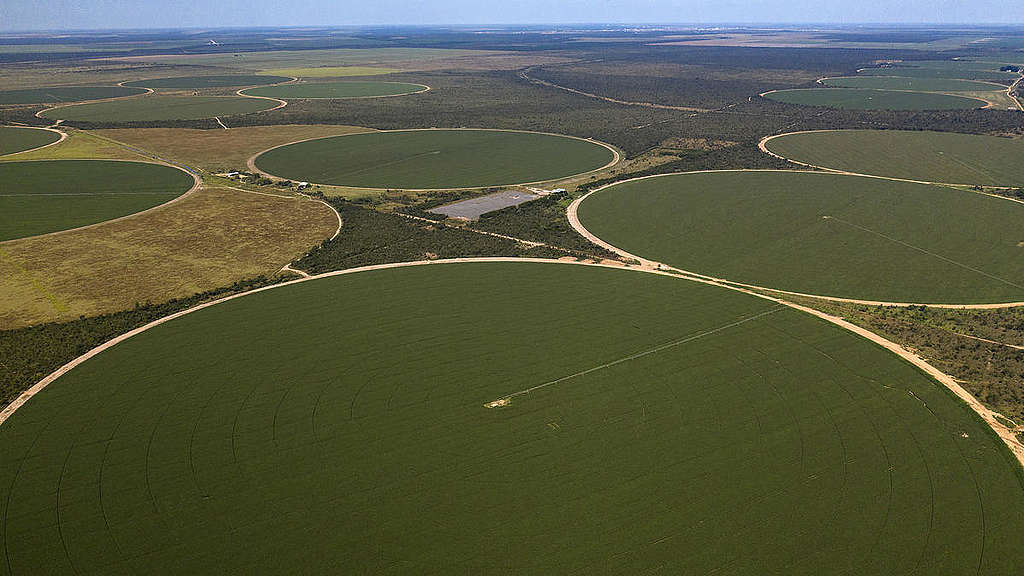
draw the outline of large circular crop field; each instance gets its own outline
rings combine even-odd
[[[1024,300],[1024,205],[971,192],[942,187],[826,173],[754,171],[679,174],[626,182],[597,191],[579,205],[578,216],[583,226],[603,240],[626,251],[685,270],[749,284],[803,293],[882,301],[940,303],[984,303]]]
[[[1008,87],[992,83],[958,79],[907,77],[861,76],[859,77],[835,77],[823,79],[822,83],[827,86],[836,87],[893,90],[904,90],[934,92],[963,92],[968,91],[979,92],[1004,90]]]
[[[8,126],[0,126],[0,156],[34,149],[52,144],[60,140],[61,134],[56,131],[31,128]]]
[[[940,132],[880,130],[838,130],[786,134],[766,140],[763,146],[771,152],[792,160],[816,166],[852,172],[923,181],[992,186],[1024,186],[1024,138],[1013,138]]]
[[[304,141],[271,149],[256,157],[255,164],[259,170],[280,177],[323,184],[372,188],[436,189],[482,187],[550,180],[594,170],[611,164],[618,156],[608,147],[590,140],[540,133],[494,130],[410,130],[365,133]]]
[[[226,87],[263,85],[284,82],[293,79],[289,77],[266,75],[209,75],[205,76],[173,77],[139,80],[122,83],[126,86],[133,86],[157,89],[192,89]]]
[[[423,85],[410,83],[375,81],[341,81],[337,82],[297,83],[246,89],[242,93],[249,95],[288,99],[333,99],[362,98],[405,95],[424,91],[429,88]]]
[[[796,89],[775,91],[764,94],[765,98],[791,104],[861,110],[944,110],[982,108],[987,103],[979,99],[936,93],[888,90],[876,90],[849,88],[813,88],[811,89]]]
[[[141,94],[147,91],[143,88],[112,86],[63,86],[28,89],[6,90],[0,91],[0,104],[62,103],[124,97]]]
[[[5,183],[0,193],[0,241],[59,231],[96,223],[138,212],[166,202],[188,191],[195,183],[191,175],[172,167],[148,163],[93,160],[61,160],[56,161],[8,162],[0,163],[0,181]]]
[[[153,95],[130,99],[81,104],[52,108],[42,111],[39,115],[44,118],[91,122],[123,122],[201,119],[257,112],[277,107],[279,103],[274,100],[236,96],[179,96]]]
[[[49,385],[0,425],[1,568],[10,573],[276,574],[280,573],[549,574],[557,573],[776,574],[1010,574],[1024,561],[1016,535],[1024,529],[1024,489],[1016,460],[975,414],[929,377],[866,340],[802,313],[742,294],[665,276],[565,264],[519,262],[430,265],[341,275],[250,294],[167,322],[102,351]],[[484,405],[530,388],[500,408]]]

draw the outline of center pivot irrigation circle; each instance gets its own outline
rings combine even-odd
[[[427,129],[373,132],[301,141],[266,150],[252,161],[256,169],[276,177],[322,184],[364,188],[421,190],[486,187],[549,181],[605,168],[618,161],[618,153],[609,145],[596,141],[569,136],[523,131],[472,129]]]

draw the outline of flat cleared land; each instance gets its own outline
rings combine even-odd
[[[977,99],[936,93],[842,88],[807,89],[782,90],[765,94],[766,98],[791,104],[861,110],[939,110],[980,108],[985,106],[986,102]]]
[[[43,111],[40,115],[44,118],[91,122],[124,122],[198,119],[249,113],[265,110],[278,106],[277,102],[271,100],[231,96],[175,96],[153,95],[138,98],[64,106]]]
[[[53,131],[7,126],[0,126],[0,156],[30,150],[51,144],[59,140],[61,135]]]
[[[192,89],[226,87],[264,85],[284,82],[291,80],[290,76],[252,75],[212,75],[210,76],[195,76],[160,78],[125,82],[124,85],[157,89]]]
[[[1009,72],[1005,72],[998,70],[1003,64],[988,62],[967,61],[963,60],[951,61],[913,61],[882,68],[870,68],[862,69],[858,73],[862,75],[870,75],[930,78],[966,79],[1011,82],[1019,75]]]
[[[318,78],[341,77],[364,76],[381,75],[399,72],[402,70],[394,68],[359,66],[324,66],[320,67],[306,67],[284,68],[269,70],[265,71],[269,74],[279,75],[300,78]]]
[[[877,76],[865,76],[861,77],[839,77],[823,79],[822,83],[828,86],[835,87],[889,90],[905,90],[931,92],[1005,91],[1006,87],[989,83],[966,80],[933,78],[893,77]]]
[[[990,186],[1024,186],[1024,172],[1021,168],[1024,157],[1024,139],[936,132],[906,131],[841,130],[837,131],[797,133],[774,138],[766,143],[766,148],[772,152],[793,160],[817,166],[852,172],[915,180]]]
[[[260,155],[255,162],[259,169],[273,175],[294,180],[355,187],[429,189],[481,187],[556,179],[600,168],[614,159],[612,151],[596,143],[568,137],[536,133],[489,130],[419,130],[369,133],[307,141],[277,148]]]
[[[232,128],[228,130],[210,130],[175,128],[121,129],[96,130],[95,133],[191,166],[204,168],[214,172],[245,169],[247,161],[251,156],[271,147],[303,139],[347,134],[370,131],[372,129],[342,125],[277,125]]]
[[[84,101],[130,96],[145,93],[145,89],[140,88],[113,86],[64,86],[60,87],[51,87],[0,91],[0,104],[11,104],[58,103]]]
[[[673,175],[623,183],[597,192],[579,206],[580,222],[596,236],[629,252],[682,269],[744,283],[804,293],[882,301],[940,303],[982,303],[1024,300],[1024,212],[1024,205],[971,192],[935,186],[820,173],[772,172],[722,172]]]
[[[52,237],[28,238],[0,245],[0,330],[45,322],[70,320],[133,308],[136,303],[161,302],[224,286],[261,274],[272,275],[284,265],[334,233],[338,222],[334,213],[320,202],[247,193],[228,189],[204,188],[177,202],[134,217]]]
[[[419,84],[391,82],[369,81],[344,81],[342,82],[300,83],[246,89],[243,93],[248,95],[269,97],[285,99],[292,98],[328,99],[361,98],[383,96],[394,96],[424,91],[427,87]]]
[[[242,297],[169,322],[102,352],[53,383],[0,426],[0,507],[3,527],[0,569],[8,572],[201,573],[641,573],[705,574],[720,570],[727,557],[729,574],[846,573],[1009,574],[1024,561],[1016,535],[1024,529],[1024,492],[1017,463],[978,418],[937,383],[875,345],[804,314],[726,290],[630,271],[536,263],[477,263],[395,269],[322,279]],[[553,383],[491,410],[483,404],[545,382]],[[524,305],[526,293],[543,295]]]
[[[0,163],[0,182],[5,182],[0,197],[0,241],[36,235],[88,225],[133,213],[161,204],[188,191],[194,182],[191,176],[178,169],[156,164],[86,160]]]

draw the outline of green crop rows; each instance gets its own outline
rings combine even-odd
[[[289,84],[248,89],[242,92],[248,95],[261,96],[286,99],[290,98],[333,99],[358,98],[402,95],[426,90],[426,86],[409,83],[370,81],[341,81],[339,82],[304,83]]]
[[[866,340],[803,314],[753,297],[670,278],[627,271],[541,263],[473,263],[404,268],[323,279],[250,295],[171,321],[103,352],[48,386],[0,428],[1,573],[349,573],[661,573],[802,574],[851,573],[1010,574],[1024,561],[1015,535],[1024,530],[1024,493],[1017,465],[983,422],[935,381]],[[561,379],[494,409],[483,405],[515,391]]]
[[[290,80],[291,78],[287,77],[267,75],[212,75],[208,76],[174,77],[140,80],[123,83],[124,85],[158,89],[194,89],[224,87],[247,86],[273,84]]]
[[[56,161],[0,163],[0,182],[6,183],[0,194],[0,241],[63,230],[100,222],[140,211],[165,202],[189,190],[193,183],[192,177],[178,169],[160,165],[131,162],[88,160],[64,160]]]
[[[891,90],[905,90],[931,92],[982,91],[990,91],[1005,90],[1007,87],[989,83],[954,79],[874,76],[864,76],[860,77],[843,77],[827,78],[822,81],[826,86],[836,87]]]
[[[924,181],[993,186],[1024,186],[1024,173],[1021,169],[1021,163],[1024,158],[1024,139],[950,133],[907,131],[842,130],[788,134],[768,141],[765,146],[772,152],[793,160],[817,166],[860,173]]]
[[[50,109],[40,113],[43,118],[103,123],[120,122],[198,119],[249,113],[273,108],[279,104],[272,100],[231,96],[168,96],[157,95],[123,100],[80,104]]]
[[[605,147],[588,141],[546,134],[485,130],[423,130],[368,133],[306,141],[277,148],[260,155],[255,162],[259,169],[274,175],[295,180],[356,187],[414,189],[480,187],[555,179],[599,168],[613,160],[613,153]]]
[[[60,103],[93,100],[129,96],[147,92],[141,88],[113,86],[64,86],[0,91],[0,104]]]
[[[60,134],[51,131],[7,126],[0,126],[0,156],[37,148],[56,142],[60,139]]]
[[[680,174],[623,183],[596,193],[579,206],[581,224],[602,239],[632,253],[690,271],[761,286],[813,294],[898,302],[965,303],[1024,300],[1024,258],[1021,246],[1024,205],[1001,199],[949,188],[860,177],[815,173],[754,171]]]

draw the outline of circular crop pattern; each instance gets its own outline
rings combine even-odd
[[[963,190],[870,178],[820,173],[776,171],[737,171],[680,174],[625,182],[597,191],[579,205],[578,216],[583,226],[603,240],[626,251],[685,270],[742,283],[802,293],[880,301],[941,303],[981,303],[1024,301],[1024,231],[1024,205]]]
[[[375,81],[338,81],[340,82],[297,83],[246,89],[242,93],[248,95],[287,99],[334,99],[363,98],[404,95],[426,91],[428,87],[423,85],[410,83]]]
[[[618,157],[610,147],[593,141],[550,134],[496,130],[408,130],[364,133],[305,141],[271,149],[258,156],[254,163],[259,170],[283,178],[333,185],[374,188],[436,189],[482,187],[551,180],[594,170],[611,164]]]
[[[0,105],[7,104],[59,103],[107,99],[138,95],[148,91],[143,88],[116,86],[62,86],[27,89],[8,90],[0,91]]]
[[[211,75],[205,76],[171,77],[124,82],[123,85],[158,89],[193,89],[261,85],[272,84],[289,81],[290,77],[266,75]]]
[[[903,90],[933,92],[958,92],[971,91],[978,92],[1006,90],[1006,86],[985,82],[957,79],[902,77],[868,76],[858,77],[835,77],[823,79],[822,83],[827,86],[837,87],[891,90]]]
[[[888,90],[876,90],[849,88],[814,88],[802,89],[779,90],[763,94],[765,98],[791,104],[861,110],[933,110],[970,109],[984,107],[987,103],[980,99],[936,93]]]
[[[1024,172],[1020,169],[1024,156],[1024,139],[942,132],[879,130],[836,130],[790,133],[768,139],[763,144],[770,152],[794,161],[814,166],[859,173],[931,182],[992,186],[1024,186]]]
[[[71,105],[52,108],[42,111],[38,116],[50,119],[104,123],[201,119],[257,112],[277,107],[281,104],[273,100],[235,96],[182,96],[152,95],[137,98]]]
[[[93,160],[61,160],[53,161],[9,162],[0,163],[0,181],[5,183],[0,193],[0,241],[59,231],[101,222],[141,211],[166,202],[188,191],[194,184],[193,177],[181,170],[168,166],[147,163]]]
[[[411,573],[710,573],[728,556],[730,574],[835,573],[1009,574],[1024,561],[1013,535],[1024,529],[1024,496],[1015,463],[978,418],[927,376],[866,340],[791,309],[745,295],[663,276],[574,265],[524,262],[432,265],[341,275],[250,294],[170,321],[104,350],[52,383],[0,425],[0,496],[6,567],[10,573],[380,573],[395,570]],[[523,306],[523,294],[543,295]]]
[[[61,135],[58,131],[9,126],[0,126],[0,156],[31,150],[52,144],[61,139]]]

